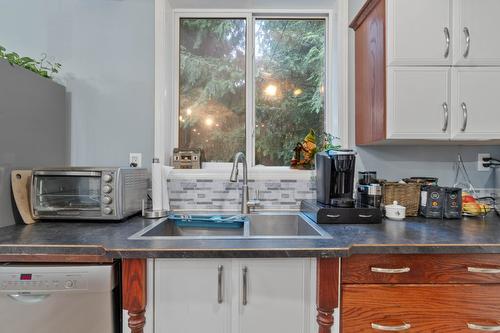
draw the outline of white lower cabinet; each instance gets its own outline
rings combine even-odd
[[[315,279],[311,277],[316,273],[313,266],[315,259],[160,259],[155,261],[155,333],[273,333],[277,332],[298,333],[313,333],[313,324]]]

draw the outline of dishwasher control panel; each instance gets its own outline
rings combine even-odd
[[[87,290],[88,284],[88,278],[86,272],[59,272],[55,273],[51,272],[33,272],[29,270],[5,273],[0,273],[0,291],[58,291],[81,290]]]

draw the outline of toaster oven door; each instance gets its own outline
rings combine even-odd
[[[34,173],[33,178],[32,207],[34,218],[50,218],[65,217],[92,218],[101,216],[101,172],[47,172],[42,171]]]

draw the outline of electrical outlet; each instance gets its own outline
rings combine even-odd
[[[485,167],[484,168],[483,163],[485,163],[484,159],[486,158],[490,158],[491,156],[491,154],[489,153],[479,153],[478,156],[478,161],[477,170],[480,171],[488,171],[492,170],[488,167]]]
[[[129,165],[133,167],[141,168],[142,166],[142,153],[130,153],[129,156]]]

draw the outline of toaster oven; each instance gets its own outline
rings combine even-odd
[[[93,220],[120,220],[139,212],[142,206],[142,200],[147,197],[148,181],[148,174],[147,169],[135,168],[106,168],[84,167],[66,167],[64,168],[41,168],[33,170],[31,193],[31,211],[34,219],[70,219]]]

